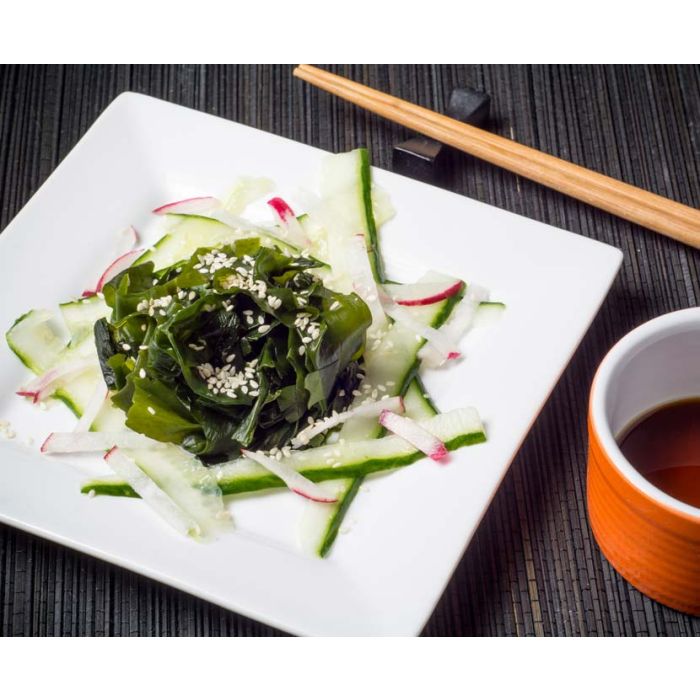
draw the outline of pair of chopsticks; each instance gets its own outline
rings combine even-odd
[[[700,210],[695,209],[502,137],[309,65],[299,65],[294,71],[294,75],[356,105],[469,154],[625,219],[694,247],[700,248]]]

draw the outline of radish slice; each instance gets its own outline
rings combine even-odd
[[[62,383],[65,379],[81,373],[95,366],[95,363],[87,360],[79,361],[76,360],[53,368],[48,371],[44,374],[34,379],[18,391],[16,393],[21,396],[32,398],[34,403],[39,402],[49,397],[57,387],[58,384]]]
[[[209,196],[195,197],[165,204],[153,210],[153,213],[158,215],[173,214],[200,214],[205,213],[213,209],[221,207],[221,202],[216,198]]]
[[[46,439],[42,445],[40,451],[46,454],[92,452],[108,450],[113,447],[117,447],[125,449],[156,449],[164,447],[164,444],[130,430],[99,432],[52,432]]]
[[[141,238],[138,231],[130,224],[121,232],[121,240],[124,241],[124,248],[121,250],[126,253],[126,251],[136,247],[138,245]]]
[[[380,416],[379,421],[381,425],[391,432],[402,438],[434,460],[439,461],[448,455],[448,451],[444,443],[416,422],[406,417],[398,415],[390,411],[383,411]]]
[[[139,233],[133,225],[129,225],[127,228],[120,232],[119,239],[119,246],[117,254],[120,254],[132,249],[138,245],[140,238]]]
[[[261,452],[256,452],[245,450],[241,450],[241,454],[261,465],[280,478],[288,487],[292,491],[303,497],[313,501],[328,503],[336,502],[337,498],[284,463]]]
[[[404,306],[421,306],[433,304],[451,297],[458,293],[461,289],[463,285],[462,280],[454,280],[447,285],[438,282],[434,283],[398,284],[385,284],[384,289],[397,304]]]
[[[105,270],[100,277],[94,290],[83,290],[82,297],[89,297],[101,292],[105,284],[115,277],[118,274],[129,267],[142,253],[143,249],[135,249],[127,252],[116,258]]]
[[[185,535],[197,536],[201,534],[201,529],[199,525],[192,517],[176,504],[176,502],[139,468],[135,462],[121,452],[117,447],[113,447],[105,456],[105,460],[116,473],[126,481],[143,500],[167,522],[179,532]]]
[[[135,249],[125,253],[112,262],[103,273],[98,281],[96,288],[97,293],[101,292],[105,284],[115,277],[119,273],[131,266],[134,260],[142,254],[142,249]]]
[[[75,432],[79,432],[88,431],[101,409],[109,393],[101,376],[98,380],[98,384],[74,429]]]
[[[335,412],[330,416],[321,420],[299,432],[291,441],[292,447],[297,448],[307,445],[312,438],[356,416],[360,416],[369,417],[378,416],[385,410],[403,413],[404,409],[404,405],[402,397],[397,396],[386,399],[364,404],[341,413]]]
[[[280,197],[275,197],[266,202],[273,210],[280,224],[292,241],[306,248],[312,243],[307,237],[298,221],[294,212],[285,200]]]
[[[390,300],[383,298],[382,304],[387,313],[397,322],[407,327],[415,333],[426,339],[431,346],[438,352],[443,361],[459,358],[461,354],[455,342],[448,336],[440,330],[425,325],[416,320],[407,309]]]
[[[275,197],[267,201],[269,206],[273,209],[282,223],[288,223],[291,219],[295,219],[295,215],[293,211],[286,201],[280,197]]]

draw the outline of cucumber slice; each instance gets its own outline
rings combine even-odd
[[[95,295],[93,296],[61,304],[59,306],[63,319],[74,342],[81,339],[85,335],[93,332],[95,322],[101,318],[105,318],[111,314],[111,310],[100,296]]]
[[[222,493],[213,470],[204,467],[196,457],[173,445],[155,450],[143,449],[118,450],[125,455],[185,514],[194,520],[201,530],[196,534],[206,538],[231,526],[231,519],[223,504]]]
[[[109,397],[105,401],[97,416],[90,427],[91,431],[115,432],[127,429],[126,424],[126,414],[120,409],[113,406]]]
[[[155,245],[136,260],[134,264],[152,261],[156,270],[168,267],[191,256],[199,247],[213,247],[248,237],[260,238],[263,244],[276,247],[286,252],[295,254],[300,252],[299,248],[281,239],[260,230],[244,231],[234,228],[216,219],[198,215],[168,215],[173,221],[173,225],[169,232],[158,241]]]
[[[348,230],[354,234],[363,233],[373,274],[377,282],[385,282],[383,265],[379,251],[377,232],[372,203],[372,187],[368,149],[361,148],[346,153],[330,156],[324,160],[321,177],[321,194],[329,209],[329,215],[345,222]],[[338,267],[331,262],[333,269]]]
[[[416,376],[411,383],[404,396],[404,401],[405,415],[413,420],[420,421],[426,420],[440,413],[432,401],[420,378]]]
[[[506,309],[506,305],[501,302],[481,302],[474,317],[473,327],[477,327],[488,326],[501,318]]]
[[[67,344],[67,340],[61,331],[52,312],[42,309],[30,311],[18,318],[7,332],[6,339],[10,348],[28,369],[38,375],[43,374],[56,363]]]
[[[382,438],[326,445],[296,452],[287,460],[289,464],[307,478],[315,482],[351,477],[355,478],[408,465],[426,456],[398,436],[390,435]],[[442,441],[450,451],[463,446],[477,444],[486,440],[483,426],[476,410],[472,408],[462,408],[421,421],[422,425]],[[285,486],[284,482],[252,460],[240,459],[225,465],[211,468],[223,496]],[[164,450],[129,451],[142,469],[151,471],[151,460],[163,460]],[[174,462],[191,464],[192,456],[184,450],[174,448],[168,451],[168,463]],[[85,493],[94,490],[96,494],[101,494],[104,480],[91,480],[80,489]],[[333,467],[326,463],[331,456],[339,466]],[[115,482],[110,480],[110,491],[115,491]]]
[[[53,397],[61,401],[79,418],[81,417],[96,390],[98,383],[101,379],[101,373],[98,367],[87,370],[76,377],[72,378],[65,386],[58,389],[54,392]]]

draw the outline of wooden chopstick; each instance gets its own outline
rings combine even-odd
[[[695,209],[502,137],[309,65],[299,65],[294,71],[295,76],[361,107],[493,164],[652,230],[700,249],[700,210]]]

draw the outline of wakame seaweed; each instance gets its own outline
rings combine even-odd
[[[105,300],[112,310],[111,318],[95,324],[96,345],[102,371],[115,405],[125,411],[127,426],[156,440],[175,443],[211,462],[236,456],[241,448],[268,449],[284,444],[305,425],[334,411],[345,409],[358,383],[357,373],[372,315],[358,295],[337,293],[327,289],[312,271],[322,263],[304,255],[292,256],[262,245],[258,239],[249,238],[216,248],[201,248],[189,259],[155,272],[152,261],[134,266],[117,275],[103,289]]]

